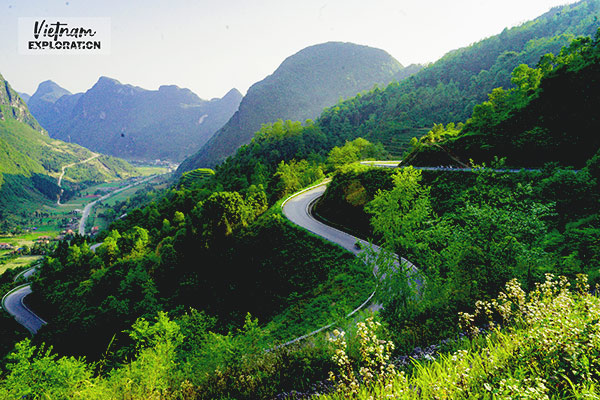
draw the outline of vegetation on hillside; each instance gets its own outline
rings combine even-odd
[[[117,220],[99,238],[103,243],[93,252],[82,236],[61,244],[39,269],[28,304],[51,322],[32,340],[19,341],[5,359],[0,394],[8,398],[253,399],[281,397],[298,398],[317,393],[336,398],[404,397],[511,398],[530,395],[534,398],[598,397],[597,297],[591,294],[583,275],[594,285],[600,284],[600,152],[583,140],[575,143],[587,149],[579,171],[549,162],[537,170],[506,171],[503,159],[494,158],[492,168],[479,166],[469,171],[422,171],[413,167],[379,170],[355,163],[362,159],[388,156],[381,145],[367,142],[343,118],[336,133],[322,123],[280,121],[263,126],[250,142],[214,170],[193,170],[165,192],[142,196],[149,202]],[[577,39],[557,56],[545,56],[553,71],[521,65],[513,74],[515,89],[492,91],[492,99],[509,99],[505,109],[492,102],[475,106],[472,119],[463,124],[438,124],[414,145],[423,148],[446,141],[459,141],[469,125],[487,133],[519,113],[523,121],[540,121],[532,104],[550,102],[554,95],[544,85],[554,76],[572,75],[572,88],[594,75],[586,69],[597,63],[597,39]],[[320,216],[380,243],[386,251],[377,260],[377,278],[373,281],[373,257],[364,257],[366,264],[337,247],[291,224],[280,214],[280,199],[333,173],[331,186],[318,208]],[[595,1],[565,7],[562,15],[552,12],[534,22],[506,31],[502,37],[473,46],[499,46],[521,37],[526,43],[532,30],[551,30],[569,20],[578,29],[592,24],[583,11],[594,11]],[[378,313],[358,315],[350,321],[343,317],[374,290]],[[276,345],[334,321],[338,328],[287,347]],[[417,269],[394,266],[386,256],[394,252],[408,259]],[[493,144],[494,135],[479,135],[475,151]],[[373,108],[371,121],[390,121],[380,108]],[[524,47],[538,50],[555,42],[542,40]],[[496,53],[485,53],[492,64],[500,59]],[[363,96],[385,96],[389,88]],[[543,148],[545,140],[530,142]],[[468,59],[470,51],[463,51],[460,58]],[[548,273],[563,276],[556,282]],[[403,105],[390,102],[394,111]],[[333,115],[329,109],[320,120]]]
[[[575,39],[556,56],[549,54],[542,57],[534,69],[522,63],[512,73],[513,89],[496,88],[489,95],[489,99],[474,108],[472,116],[458,129],[436,125],[431,133],[417,141],[413,141],[414,149],[406,160],[418,165],[456,164],[457,160],[489,163],[495,158],[503,157],[508,165],[540,167],[549,161],[580,168],[600,147],[600,138],[597,132],[600,128],[600,122],[595,112],[600,105],[600,29],[593,38],[583,37]]]
[[[360,371],[345,356],[346,344],[336,340],[339,350],[335,357],[338,362],[333,376],[338,385],[334,394],[315,397],[319,399],[371,399],[376,398],[419,399],[449,398],[456,399],[515,399],[543,399],[598,398],[599,368],[596,360],[600,349],[597,314],[600,310],[600,299],[591,294],[584,275],[579,276],[576,288],[571,290],[568,280],[563,277],[556,279],[549,273],[545,282],[538,284],[527,294],[516,280],[509,281],[496,299],[477,303],[474,315],[462,314],[463,328],[471,337],[460,342],[460,349],[435,355],[413,363],[397,372],[390,361],[389,354],[377,343],[375,333],[363,325],[361,347],[362,361]],[[483,322],[487,323],[486,332],[480,328]]]
[[[242,101],[238,110],[228,122],[217,132],[213,138],[194,155],[183,162],[178,170],[182,172],[200,167],[212,167],[234,154],[239,147],[250,142],[254,133],[260,129],[262,124],[272,123],[278,120],[302,121],[317,117],[323,109],[336,103],[339,99],[354,96],[362,91],[372,89],[375,84],[385,85],[393,80],[405,77],[419,69],[414,67],[408,69],[406,74],[402,74],[403,66],[383,50],[348,43],[330,42],[308,47],[289,57],[269,76],[251,87]],[[344,139],[337,141],[336,145],[343,145]],[[360,135],[346,138],[352,140]]]
[[[63,166],[86,160],[94,154],[80,146],[51,139],[44,133],[35,130],[25,123],[13,118],[7,118],[0,122],[0,145],[3,149],[0,153],[0,218],[13,224],[18,223],[21,213],[28,213],[44,204],[55,202],[60,189],[57,182]],[[73,191],[86,183],[119,179],[137,175],[135,168],[121,160],[103,156],[89,163],[68,168],[62,183],[66,190],[64,198],[68,197]]]
[[[557,54],[577,36],[592,36],[597,31],[600,14],[600,0],[587,0],[573,4],[555,8],[535,19],[464,48],[452,51],[439,60],[399,83],[393,83],[384,89],[377,88],[368,93],[349,99],[327,109],[316,121],[324,133],[332,137],[345,137],[348,141],[359,136],[374,142],[380,142],[396,157],[410,149],[409,143],[412,138],[423,136],[434,124],[464,121],[471,116],[474,106],[484,101],[492,90],[499,87],[512,88],[511,72],[522,63],[534,68],[540,58],[548,53]]]

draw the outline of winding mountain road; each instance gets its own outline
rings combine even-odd
[[[331,227],[317,220],[312,216],[311,211],[313,205],[326,191],[329,180],[318,185],[311,187],[294,195],[286,200],[282,206],[283,213],[291,222],[304,228],[315,234],[324,238],[341,246],[347,250],[357,255],[362,251],[355,247],[355,243],[359,240],[362,244],[366,244],[366,242],[346,233]]]
[[[321,183],[303,190],[292,195],[282,203],[282,212],[290,221],[325,239],[338,245],[358,256],[368,244],[368,242],[325,224],[316,219],[312,214],[312,208],[317,201],[326,191],[329,180],[325,180]],[[362,161],[361,164],[373,167],[384,168],[400,168],[400,161]],[[437,171],[462,172],[473,172],[477,170],[473,168],[463,168],[438,166],[436,167],[414,167],[415,169]],[[399,270],[400,262],[415,274],[418,270],[413,264],[404,258],[394,254],[394,271]],[[277,347],[286,346],[314,335],[333,326],[333,323],[285,343]],[[349,317],[369,304],[375,293],[374,291],[365,302],[346,316]],[[495,172],[519,173],[523,169],[494,169]],[[409,285],[422,286],[421,278],[416,277],[409,281]],[[371,245],[372,249],[377,253],[383,251],[379,246]],[[372,273],[377,277],[377,265]],[[381,305],[375,304],[373,309],[380,309]],[[530,171],[535,171],[535,169],[524,169]],[[360,242],[360,247],[355,245]]]
[[[92,208],[99,202],[107,199],[121,192],[130,188],[141,184],[150,180],[154,178],[159,175],[152,175],[146,178],[132,183],[124,187],[118,189],[109,193],[86,205],[83,210],[81,219],[80,219],[78,227],[78,233],[81,235],[85,235],[85,227],[87,219],[88,218]]]
[[[13,289],[4,296],[2,300],[2,306],[9,314],[13,315],[17,322],[24,326],[27,329],[34,335],[43,325],[47,324],[46,322],[27,307],[24,303],[24,298],[32,292],[30,284],[24,284]]]
[[[282,212],[293,223],[323,238],[340,246],[358,256],[369,243],[362,239],[356,237],[325,224],[317,220],[312,214],[312,209],[317,200],[325,193],[328,184],[331,180],[326,180],[320,184],[310,187],[292,195],[282,203]],[[280,345],[277,348],[292,344],[307,338],[332,327],[335,323],[331,323],[307,334],[296,338]],[[400,270],[400,261],[414,272],[417,271],[416,267],[409,261],[394,254],[394,270]],[[374,290],[369,297],[359,306],[346,316],[349,317],[369,305],[376,292]],[[388,162],[380,165],[376,164],[369,164],[378,167],[397,167],[397,162],[392,166]],[[372,249],[377,253],[383,251],[379,246],[371,245]],[[372,273],[377,277],[377,268],[376,264]],[[374,309],[380,309],[381,305],[375,304]],[[415,283],[420,286],[422,282],[416,281]],[[355,245],[360,242],[360,246]]]
[[[57,184],[59,188],[61,188],[57,199],[57,205],[61,206],[60,199],[60,198],[64,190],[60,187],[67,168],[71,167],[75,165],[86,163],[100,156],[100,154],[94,153],[95,154],[91,157],[87,159],[69,164],[62,167],[62,171],[60,176],[59,176]]]
[[[369,243],[363,240],[318,221],[312,214],[312,207],[325,192],[330,179],[326,181],[293,194],[282,203],[282,212],[291,222],[323,238],[340,246],[358,256]],[[13,289],[2,298],[2,306],[34,335],[46,322],[26,307],[23,302],[23,298],[32,292],[30,285],[26,284]],[[91,208],[97,203],[133,186],[138,185],[155,177],[154,175],[114,191],[87,205],[84,210],[79,226],[79,234],[84,234],[85,221],[89,215]],[[399,162],[389,161],[369,161],[362,164],[383,168],[393,168],[398,167]],[[331,327],[333,323],[287,342],[277,347],[285,346],[304,339]],[[395,255],[395,269],[399,269],[401,263],[416,273],[417,269],[410,261]],[[361,305],[347,315],[349,317],[365,307],[370,303],[375,293],[374,291]],[[418,169],[447,170],[442,167],[425,167]],[[472,171],[472,169],[462,168],[453,168],[449,171]],[[379,246],[371,245],[372,249],[377,253],[383,251]],[[27,278],[34,272],[35,267],[25,273]],[[497,171],[506,172],[518,172],[521,170],[512,170],[506,169]],[[93,251],[101,244],[92,245]],[[421,282],[416,279],[415,284],[420,286]],[[377,276],[376,265],[373,273]],[[360,246],[355,245],[360,242]]]
[[[306,189],[297,193],[286,199],[282,205],[283,214],[292,222],[327,240],[337,244],[358,256],[369,243],[365,240],[356,237],[318,221],[312,214],[312,207],[325,192],[330,179],[319,184]],[[400,260],[416,272],[416,267],[407,260],[396,256],[395,265],[399,266]],[[378,253],[383,250],[378,246],[372,245],[373,250]],[[355,243],[361,243],[358,248]]]

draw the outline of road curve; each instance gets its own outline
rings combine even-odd
[[[319,184],[303,190],[287,198],[282,204],[282,212],[291,222],[306,229],[311,232],[327,240],[337,244],[354,254],[358,256],[363,250],[357,247],[355,243],[359,242],[363,248],[370,244],[366,241],[334,228],[323,223],[314,218],[312,214],[312,208],[316,201],[325,193],[328,184],[331,180],[327,180]],[[284,347],[302,340],[332,327],[335,323],[331,323],[307,334],[291,340],[280,345],[274,348]],[[409,261],[394,254],[394,270],[400,270],[400,260],[408,268],[415,272],[417,271],[416,267]],[[350,317],[360,310],[367,306],[375,295],[375,291],[360,305],[346,316]],[[371,245],[372,249],[377,253],[382,250],[379,246]],[[375,304],[373,308],[375,311],[381,309],[381,305]],[[422,284],[418,278],[415,282],[418,287]],[[377,265],[372,273],[377,277]]]
[[[3,308],[16,319],[16,321],[29,330],[32,334],[36,334],[41,327],[47,323],[28,308],[23,302],[24,298],[32,292],[31,285],[25,284],[12,290],[3,297],[2,302]]]
[[[324,194],[330,181],[328,180],[322,183],[299,192],[284,201],[282,208],[283,214],[292,222],[327,240],[337,244],[356,255],[360,254],[362,250],[354,245],[359,242],[363,248],[370,244],[365,240],[356,237],[325,224],[317,220],[312,214],[312,207],[317,200]],[[402,258],[397,258],[395,264],[399,267],[399,259],[415,272],[417,268],[406,259]],[[373,251],[380,252],[382,248],[372,244]]]
[[[63,190],[61,187],[62,180],[65,174],[67,168],[74,166],[74,165],[86,163],[100,156],[100,154],[94,153],[92,154],[95,154],[91,157],[87,159],[69,164],[62,167],[61,175],[59,176],[57,184],[60,189],[59,196],[58,194],[57,201],[57,205],[61,206],[60,199],[61,194],[62,196]]]
[[[17,282],[18,281],[22,278],[26,281],[36,272],[37,272],[37,267],[42,263],[38,261],[38,262],[31,267],[27,269],[22,271],[14,277],[13,282]]]
[[[315,234],[339,245],[358,256],[361,251],[355,247],[355,243],[359,241],[364,244],[368,243],[346,233],[324,224],[313,217],[311,213],[312,205],[326,192],[328,181],[287,199],[282,208],[283,213],[291,222],[304,228]]]
[[[107,199],[123,191],[148,181],[154,178],[159,175],[152,175],[146,178],[130,184],[126,186],[113,191],[109,193],[86,205],[83,210],[81,219],[80,219],[78,227],[78,233],[83,236],[85,233],[85,224],[88,217],[94,205],[99,202]]]

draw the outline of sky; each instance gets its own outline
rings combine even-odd
[[[108,76],[121,82],[154,90],[161,85],[172,84],[190,89],[204,99],[220,97],[234,87],[244,94],[250,86],[272,73],[284,59],[310,45],[332,41],[352,42],[385,50],[404,65],[433,62],[451,50],[462,47],[499,33],[506,27],[511,27],[535,18],[555,6],[576,2],[572,0],[306,0],[299,1],[273,0],[0,0],[0,72],[15,90],[32,94],[40,82],[50,79],[73,93],[87,90],[102,76]],[[22,55],[17,51],[19,17],[104,17],[110,19],[110,53],[105,55]]]

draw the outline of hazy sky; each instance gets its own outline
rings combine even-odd
[[[72,92],[86,91],[103,75],[147,89],[155,89],[164,84],[173,84],[190,89],[203,98],[220,97],[234,87],[245,93],[249,86],[272,73],[285,58],[308,46],[329,41],[351,42],[384,49],[404,65],[434,61],[450,50],[461,47],[498,33],[503,29],[537,17],[554,6],[575,2],[571,0],[306,0],[297,1],[277,0],[67,0],[0,0],[0,72],[16,90],[32,94],[41,81],[51,79]],[[17,22],[19,17],[109,17],[111,21],[111,53],[107,55],[65,55],[59,56],[19,55],[17,51]]]

